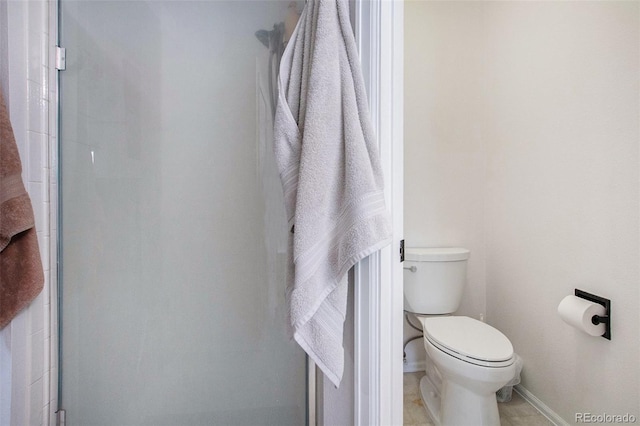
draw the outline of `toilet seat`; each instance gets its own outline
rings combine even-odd
[[[508,366],[513,364],[513,346],[507,337],[498,330],[487,324],[469,317],[461,316],[446,316],[442,317],[420,317],[419,319],[422,324],[425,338],[434,346],[440,350],[460,360],[479,366],[496,368]]]

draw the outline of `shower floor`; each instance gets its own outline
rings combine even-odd
[[[501,421],[501,426],[548,426],[553,424],[536,409],[522,398],[518,393],[514,391],[510,402],[498,404]],[[424,372],[404,373],[404,426],[431,426],[433,425],[423,405],[419,391],[419,382]]]

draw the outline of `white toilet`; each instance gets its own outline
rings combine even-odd
[[[422,325],[427,356],[426,375],[420,380],[420,390],[425,407],[436,425],[449,426],[463,426],[500,425],[500,421],[495,393],[515,376],[513,345],[503,333],[485,323],[469,317],[450,315],[458,309],[466,282],[466,268],[469,250],[460,248],[406,248],[405,252],[404,291],[405,310],[415,315]]]

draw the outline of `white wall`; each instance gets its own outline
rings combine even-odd
[[[640,415],[639,244],[640,28],[640,2],[432,2],[410,1],[406,5],[406,196],[406,241],[439,244],[445,235],[455,244],[478,244],[480,251],[470,247],[481,267],[470,264],[469,283],[468,298],[475,290],[481,308],[486,294],[487,321],[507,334],[524,361],[523,386],[566,421],[575,424],[575,412]],[[577,287],[613,300],[613,340],[590,337],[562,323],[556,312],[558,302]],[[477,218],[453,222],[466,214]],[[468,309],[468,300],[460,313],[473,314]]]
[[[482,89],[480,72],[482,63],[481,40],[478,36],[482,28],[482,21],[478,18],[482,7],[481,3],[450,2],[442,7],[440,3],[408,1],[405,10],[405,164],[405,218],[405,247],[465,247],[472,251],[468,263],[468,282],[459,314],[478,318],[485,313],[485,265],[484,190],[485,152],[480,127],[482,116]],[[407,360],[410,365],[423,357],[423,343],[417,339],[407,347]],[[418,333],[405,325],[405,334],[409,337]]]
[[[570,423],[576,412],[640,414],[640,347],[638,318],[639,290],[639,116],[640,112],[639,19],[640,2],[536,2],[513,4],[497,3],[485,8],[485,115],[483,133],[487,148],[486,208],[487,250],[487,309],[489,321],[508,335],[524,361],[524,386]],[[612,299],[612,341],[590,337],[564,324],[556,313],[558,302],[566,295],[573,294],[574,287]]]

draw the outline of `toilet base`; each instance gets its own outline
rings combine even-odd
[[[468,390],[451,381],[444,381],[442,385],[442,396],[439,390],[426,374],[420,381],[420,391],[423,403],[428,414],[435,426],[500,426],[500,418],[495,393],[490,395],[482,396]]]
[[[440,417],[440,396],[439,391],[427,375],[424,375],[420,381],[420,392],[423,404],[428,414],[435,426],[441,426]]]

